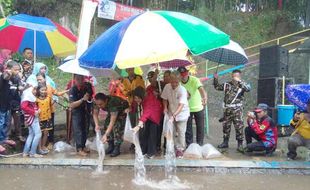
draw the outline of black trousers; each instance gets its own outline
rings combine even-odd
[[[85,114],[78,112],[72,112],[72,122],[73,134],[76,145],[76,149],[78,150],[82,148],[85,148],[86,141],[87,137],[87,133],[86,131],[87,127],[87,123],[86,118],[87,114]]]
[[[254,151],[269,151],[273,148],[265,147],[265,146],[261,139],[259,137],[254,131],[251,127],[246,127],[245,130],[245,135],[247,146],[247,150],[251,152]],[[257,139],[257,142],[252,142],[253,137],[256,141]]]
[[[55,121],[55,113],[52,113],[51,122],[52,128],[53,129],[49,130],[48,142],[53,143],[54,143],[54,135]]]
[[[196,125],[196,140],[197,144],[202,145],[203,145],[204,137],[205,118],[205,111],[204,109],[198,112],[191,112],[187,122],[187,127],[185,135],[186,139],[186,142],[187,146],[188,146],[193,143],[193,130],[192,123],[193,117],[194,117]]]
[[[157,129],[158,129],[157,132],[157,149],[159,150],[161,147],[161,139],[163,130],[164,118],[163,116],[160,123],[160,124]]]
[[[147,154],[151,156],[156,154],[157,141],[157,137],[158,129],[159,125],[149,120],[147,120],[143,129],[144,130],[141,130],[140,142],[142,151],[143,154]]]

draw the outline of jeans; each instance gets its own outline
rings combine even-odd
[[[245,135],[247,146],[248,147],[246,147],[249,152],[256,151],[272,151],[274,147],[266,147],[263,142],[259,137],[254,131],[252,128],[248,127],[246,127],[245,130]],[[252,138],[253,138],[258,141],[256,142],[252,142]]]
[[[42,134],[41,131],[39,123],[39,119],[36,117],[33,122],[31,126],[27,129],[29,129],[29,133],[25,144],[23,152],[24,154],[28,154],[32,155],[36,154],[36,151],[41,139]]]
[[[186,135],[186,142],[187,146],[188,146],[193,143],[193,134],[192,123],[193,117],[194,117],[196,125],[196,138],[197,144],[201,145],[201,146],[203,145],[204,137],[205,118],[205,111],[204,109],[198,112],[191,112],[187,122]]]
[[[8,136],[7,137],[9,122],[10,124],[10,112],[8,111],[0,111],[0,143],[1,143],[6,140],[7,140]]]
[[[81,149],[85,148],[86,140],[87,140],[87,136],[86,127],[87,129],[86,113],[84,114],[77,112],[72,112],[72,118],[73,136],[76,144],[76,148],[78,152]]]

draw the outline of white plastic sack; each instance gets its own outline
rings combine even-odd
[[[193,144],[190,144],[188,148],[185,151],[183,156],[185,157],[183,158],[191,158],[198,159],[202,158],[202,150],[201,146],[195,143],[191,143]]]
[[[173,140],[173,123],[170,119],[168,115],[169,114],[165,114],[164,118],[163,129],[163,133],[165,137],[169,140]]]
[[[124,138],[123,136],[124,140],[125,140],[131,143],[135,143],[133,141],[134,135],[134,131],[132,129],[131,123],[130,121],[129,114],[127,114],[125,127],[124,132]]]
[[[97,148],[96,139],[91,140],[87,139],[86,142],[85,146],[91,150],[97,151]]]
[[[214,158],[221,157],[222,155],[215,147],[210,144],[206,144],[202,146],[202,154],[205,159],[209,159]]]
[[[55,143],[54,146],[54,151],[57,152],[67,152],[75,150],[73,149],[75,148],[65,142],[61,141],[59,141]]]

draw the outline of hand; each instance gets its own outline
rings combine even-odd
[[[214,73],[214,78],[217,79],[218,79],[218,73]]]
[[[82,100],[85,101],[87,101],[89,98],[89,94],[87,93],[83,96]]]
[[[98,132],[100,131],[100,126],[98,125],[95,126],[95,131]]]
[[[124,110],[124,113],[129,113],[130,112],[130,108],[128,108]]]
[[[41,110],[39,108],[36,112],[35,110],[35,116],[38,116],[40,114]]]
[[[164,108],[164,112],[163,110],[164,114],[168,114],[168,109],[166,108]]]
[[[247,115],[247,117],[251,119],[255,119],[256,118],[254,113],[252,112],[248,112]]]
[[[102,137],[101,141],[104,143],[106,143],[108,139],[106,134],[105,133]]]
[[[202,98],[202,104],[203,106],[207,105],[207,98]]]
[[[135,127],[130,130],[133,130],[134,133],[136,133],[140,130],[140,126],[139,125]]]

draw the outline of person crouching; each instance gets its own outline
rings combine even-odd
[[[275,151],[277,145],[277,141],[278,137],[277,128],[273,120],[267,115],[268,105],[266,104],[260,104],[254,109],[254,113],[249,111],[247,121],[249,126],[245,128],[245,133],[246,141],[247,145],[244,152],[263,151],[267,152],[266,153],[266,154],[270,154]],[[258,142],[252,142],[253,137]]]

